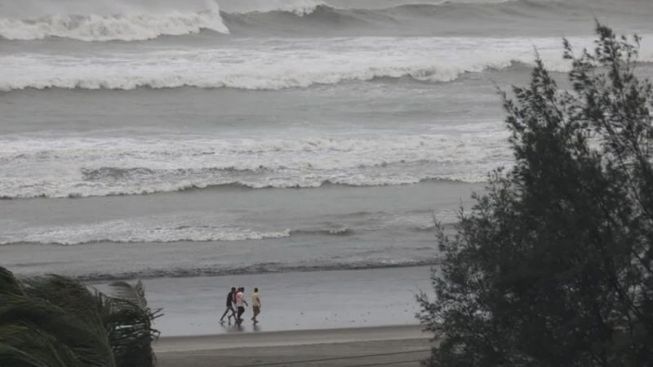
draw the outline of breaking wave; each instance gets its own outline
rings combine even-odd
[[[0,236],[0,245],[6,245],[20,243],[30,244],[73,245],[80,245],[98,243],[150,243],[236,241],[273,239],[290,237],[290,230],[274,231],[258,231],[246,228],[220,228],[180,226],[167,228],[159,227],[152,227],[136,228],[128,222],[114,221],[92,225],[66,229],[56,228],[47,228],[31,233],[10,233]]]
[[[382,230],[416,232],[420,232],[433,230],[433,213],[429,211],[419,211],[402,213],[384,212],[345,213],[335,217],[317,218],[311,223],[279,223],[272,225],[263,226],[239,214],[196,211],[162,215],[156,215],[62,225],[27,225],[8,222],[0,235],[0,245],[33,244],[66,246],[96,244],[123,243],[150,243],[157,244],[181,242],[226,242],[260,240],[313,236],[343,237]],[[439,219],[445,223],[455,222],[456,217],[448,210],[442,210],[437,213]]]
[[[562,46],[559,38],[523,39],[519,38],[393,37],[356,37],[356,38],[284,40],[278,39],[252,40],[237,42],[218,48],[160,49],[135,53],[117,52],[99,52],[89,59],[89,55],[48,55],[24,53],[0,56],[0,90],[8,91],[28,88],[103,89],[128,90],[138,88],[172,88],[188,86],[200,88],[233,88],[251,90],[274,90],[288,88],[301,88],[322,84],[335,84],[350,81],[367,81],[379,78],[397,78],[408,77],[420,82],[448,82],[458,79],[461,75],[513,67],[518,63],[529,64],[534,58],[534,45],[550,70],[567,71],[570,65],[561,58]],[[653,37],[645,37],[642,46],[642,61],[653,60]],[[592,38],[571,38],[572,44],[579,47],[592,47]]]
[[[327,1],[321,0],[282,0],[246,1],[239,0],[233,1],[225,1],[221,1],[225,15],[247,14],[251,15],[256,14],[266,14],[271,13],[284,12],[300,16],[304,16],[312,13],[320,7],[328,7]]]
[[[101,15],[97,14],[83,15],[74,14],[54,15],[49,15],[36,18],[18,19],[14,18],[0,18],[0,37],[10,40],[37,40],[52,37],[57,37],[85,41],[136,41],[153,39],[165,35],[184,35],[198,33],[205,29],[225,34],[230,32],[223,22],[218,6],[214,3],[209,4],[213,4],[211,9],[194,12],[172,11],[163,14],[147,13]]]
[[[507,165],[512,161],[506,143],[507,134],[498,121],[479,125],[478,131],[461,131],[457,134],[399,135],[371,135],[340,137],[310,136],[267,137],[258,139],[198,138],[169,139],[161,138],[77,138],[0,140],[0,162],[7,179],[0,181],[0,197],[7,199],[38,197],[79,197],[141,194],[190,190],[233,185],[252,188],[309,188],[332,184],[356,186],[370,186],[411,184],[433,179],[475,182],[486,180],[486,172],[500,165]]]
[[[52,0],[33,0],[43,8],[53,10],[49,12],[44,10],[6,14],[0,18],[0,37],[9,40],[37,40],[54,37],[85,41],[137,41],[153,39],[163,36],[182,36],[206,31],[238,35],[336,35],[348,32],[365,33],[366,29],[382,35],[386,29],[396,35],[444,35],[456,30],[462,22],[475,33],[484,34],[484,29],[508,20],[517,29],[528,29],[528,25],[540,29],[551,28],[550,22],[558,20],[562,17],[577,17],[579,21],[591,22],[595,16],[619,14],[622,6],[616,2],[580,0],[561,1],[541,0],[499,0],[480,3],[476,1],[401,1],[365,2],[353,2],[334,0],[205,1],[193,7],[182,3],[168,3],[166,7],[155,6],[158,2],[116,1],[120,6],[101,0],[90,1],[90,5],[72,2],[73,6],[51,5]],[[643,0],[627,0],[629,8],[644,19],[651,14],[650,4]],[[469,19],[474,19],[474,24],[469,24]]]

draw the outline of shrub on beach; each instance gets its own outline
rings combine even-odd
[[[560,90],[539,59],[536,63],[529,86],[514,89],[511,97],[503,95],[515,164],[512,169],[495,171],[490,175],[486,193],[475,197],[475,204],[468,213],[462,212],[456,234],[450,236],[438,229],[438,240],[443,256],[442,265],[431,274],[436,296],[434,302],[423,294],[419,296],[421,322],[440,341],[427,364],[434,366],[653,366],[653,129],[652,120],[653,86],[649,80],[639,80],[636,74],[639,38],[617,37],[609,27],[598,25],[596,47],[576,55],[566,40],[564,57],[571,62],[570,90]]]
[[[19,280],[9,271],[0,266],[0,366],[23,367],[103,367],[154,366],[154,358],[151,343],[159,334],[152,326],[152,321],[161,314],[158,310],[149,309],[145,300],[143,288],[140,282],[133,286],[123,282],[111,284],[115,294],[110,296],[97,291],[91,291],[80,282],[64,277],[53,275],[45,277]]]

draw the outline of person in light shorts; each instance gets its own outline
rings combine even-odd
[[[258,288],[255,288],[253,293],[251,297],[252,302],[253,316],[251,319],[254,323],[258,323],[257,317],[260,313],[261,307],[261,300]]]

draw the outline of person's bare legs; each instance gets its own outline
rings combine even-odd
[[[253,307],[253,317],[250,319],[255,323],[257,323],[258,322],[257,317],[259,313],[260,315],[260,308],[258,307]]]

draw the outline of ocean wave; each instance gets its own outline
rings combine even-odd
[[[4,78],[0,82],[0,91],[8,91],[30,89],[46,89],[57,88],[62,89],[103,90],[132,90],[140,88],[165,89],[191,87],[207,89],[228,88],[248,90],[277,90],[295,88],[306,88],[318,85],[330,85],[354,81],[370,81],[382,79],[393,79],[408,78],[420,82],[451,82],[465,74],[485,71],[506,69],[515,63],[515,59],[498,62],[492,62],[485,65],[471,65],[466,68],[447,66],[412,65],[400,66],[378,66],[358,67],[353,70],[334,71],[322,70],[313,72],[309,70],[298,75],[290,71],[283,71],[284,75],[277,75],[273,73],[266,75],[249,75],[245,74],[223,75],[212,75],[208,72],[199,72],[195,75],[190,74],[193,69],[189,68],[179,72],[163,70],[162,75],[143,75],[153,73],[144,70],[142,75],[120,75],[118,70],[110,71],[108,75],[75,75],[70,71],[66,71],[59,76],[55,74],[38,78],[20,77]]]
[[[129,272],[103,273],[91,273],[72,275],[71,276],[81,281],[96,282],[131,279],[146,279],[166,277],[188,277],[236,275],[254,274],[321,271],[356,270],[391,268],[423,266],[431,266],[439,264],[440,259],[434,256],[430,258],[424,257],[417,259],[400,259],[392,260],[388,259],[374,260],[340,262],[342,261],[307,263],[302,264],[292,263],[260,263],[242,266],[216,266],[196,268],[148,269],[137,271]]]
[[[140,13],[121,15],[52,15],[26,19],[0,18],[0,37],[9,40],[38,40],[53,37],[66,38],[83,41],[136,41],[154,39],[161,36],[169,35],[174,36],[198,33],[205,29],[220,33],[228,34],[229,30],[224,24],[218,8],[215,4],[213,9],[196,12],[187,12],[175,11],[163,14]]]
[[[507,134],[498,121],[490,125],[482,124],[477,131],[467,131],[456,134],[400,135],[372,135],[340,137],[310,136],[273,137],[242,139],[214,138],[108,138],[0,139],[0,159],[6,179],[0,181],[0,197],[7,199],[42,197],[76,197],[143,194],[201,189],[228,186],[246,187],[255,189],[272,188],[314,188],[330,184],[357,186],[375,186],[411,184],[433,179],[472,182],[485,181],[487,172],[497,166],[510,164],[511,159],[506,142]]]
[[[385,35],[445,35],[462,34],[487,35],[489,30],[508,36],[516,31],[552,34],[551,22],[559,22],[563,16],[573,30],[577,29],[574,24],[581,23],[591,27],[594,17],[607,17],[614,21],[644,23],[652,14],[650,4],[643,0],[630,0],[627,5],[637,16],[623,14],[621,3],[612,1],[586,0],[554,1],[549,0],[445,1],[404,1],[358,2],[330,0],[205,1],[201,10],[190,10],[187,4],[177,3],[165,9],[149,8],[153,3],[140,4],[136,1],[117,6],[102,0],[92,1],[92,6],[74,5],[61,10],[59,5],[52,5],[50,0],[33,0],[45,3],[44,9],[56,9],[62,13],[52,14],[41,11],[34,15],[18,17],[7,14],[0,18],[0,37],[9,40],[37,40],[55,37],[86,41],[137,41],[153,39],[163,36],[184,36],[204,32],[251,36],[290,35],[294,37],[347,35],[352,34]],[[496,24],[510,24],[502,31]],[[219,9],[218,3],[225,4]]]
[[[27,226],[23,224],[6,223],[0,235],[0,245],[17,245],[28,244],[72,246],[97,244],[144,243],[152,243],[156,244],[186,242],[190,243],[209,242],[230,242],[277,239],[294,237],[317,236],[340,237],[383,230],[419,232],[433,228],[432,213],[424,212],[403,214],[380,212],[348,215],[344,214],[332,219],[327,216],[323,218],[316,218],[317,223],[303,223],[299,227],[285,228],[283,224],[276,224],[276,229],[253,224],[248,224],[250,220],[237,214],[206,212],[189,213],[183,212],[169,215],[159,215],[65,225]],[[447,211],[438,212],[438,218],[448,223],[454,220]]]
[[[299,16],[307,15],[312,13],[319,7],[328,7],[327,1],[319,0],[270,0],[250,2],[241,0],[229,2],[223,1],[223,10],[227,15],[232,14],[259,14],[281,12],[285,12]]]
[[[37,192],[38,188],[30,186],[28,192],[16,194],[5,193],[0,195],[0,200],[8,200],[38,198],[81,198],[101,196],[119,196],[148,195],[160,193],[179,192],[227,188],[258,189],[315,189],[330,186],[361,187],[372,187],[409,185],[428,182],[473,183],[484,183],[487,179],[486,175],[479,172],[473,173],[460,173],[460,174],[423,177],[406,175],[395,177],[388,176],[384,177],[356,177],[333,179],[319,179],[289,178],[258,182],[250,182],[234,181],[223,183],[189,183],[183,182],[179,184],[171,183],[163,183],[146,187],[143,183],[130,187],[125,186],[118,188],[99,187],[89,188],[85,191],[75,188],[69,193],[54,190],[50,192],[46,189]],[[43,182],[44,187],[48,184]]]
[[[199,225],[190,223],[183,225],[176,223],[169,224],[136,220],[132,221],[116,220],[97,223],[73,226],[31,227],[27,229],[15,231],[5,231],[0,237],[0,245],[23,244],[69,245],[82,245],[98,243],[161,243],[184,242],[226,242],[285,238],[291,235],[290,230],[269,231],[235,226]]]
[[[251,90],[275,90],[287,88],[303,88],[315,85],[328,85],[351,81],[367,81],[380,78],[401,78],[408,77],[420,82],[450,82],[465,74],[510,68],[519,63],[532,64],[535,46],[549,68],[555,71],[567,71],[570,63],[561,60],[562,44],[559,38],[524,39],[520,38],[390,37],[356,37],[352,38],[243,40],[218,48],[159,49],[132,53],[110,52],[99,52],[92,55],[62,55],[25,53],[0,56],[0,90],[8,91],[28,88],[103,89],[128,90],[138,88],[174,88],[187,86],[201,88],[233,88]],[[653,60],[653,37],[645,37],[642,46],[642,61]],[[582,47],[592,47],[592,38],[571,38],[572,44]]]
[[[632,8],[637,16],[623,14],[623,5],[613,1],[585,0],[554,1],[550,0],[513,0],[509,1],[445,1],[381,2],[379,6],[367,6],[330,1],[303,8],[299,6],[296,11],[291,7],[285,9],[272,6],[248,12],[228,12],[223,14],[226,23],[235,35],[325,35],[329,36],[349,34],[402,35],[442,35],[471,34],[484,36],[490,33],[509,35],[519,32],[523,34],[544,34],[577,33],[579,29],[578,24],[589,28],[580,34],[590,31],[595,17],[605,17],[614,22],[629,24],[636,22],[645,26],[648,18],[653,14],[649,3],[643,0],[630,0],[627,7]],[[564,28],[553,33],[552,21]],[[562,17],[567,24],[559,23]]]
[[[346,236],[354,234],[354,229],[344,226],[339,227],[323,228],[311,228],[291,230],[289,235],[321,235],[342,236]]]
[[[354,229],[345,226],[336,227],[270,230],[232,227],[185,225],[175,225],[168,227],[160,224],[149,226],[145,222],[135,226],[133,222],[119,221],[109,221],[94,224],[65,227],[32,227],[28,229],[13,232],[9,231],[0,236],[0,245],[34,244],[45,245],[72,246],[105,243],[165,243],[188,242],[227,242],[289,238],[295,236],[348,236],[354,234]]]

